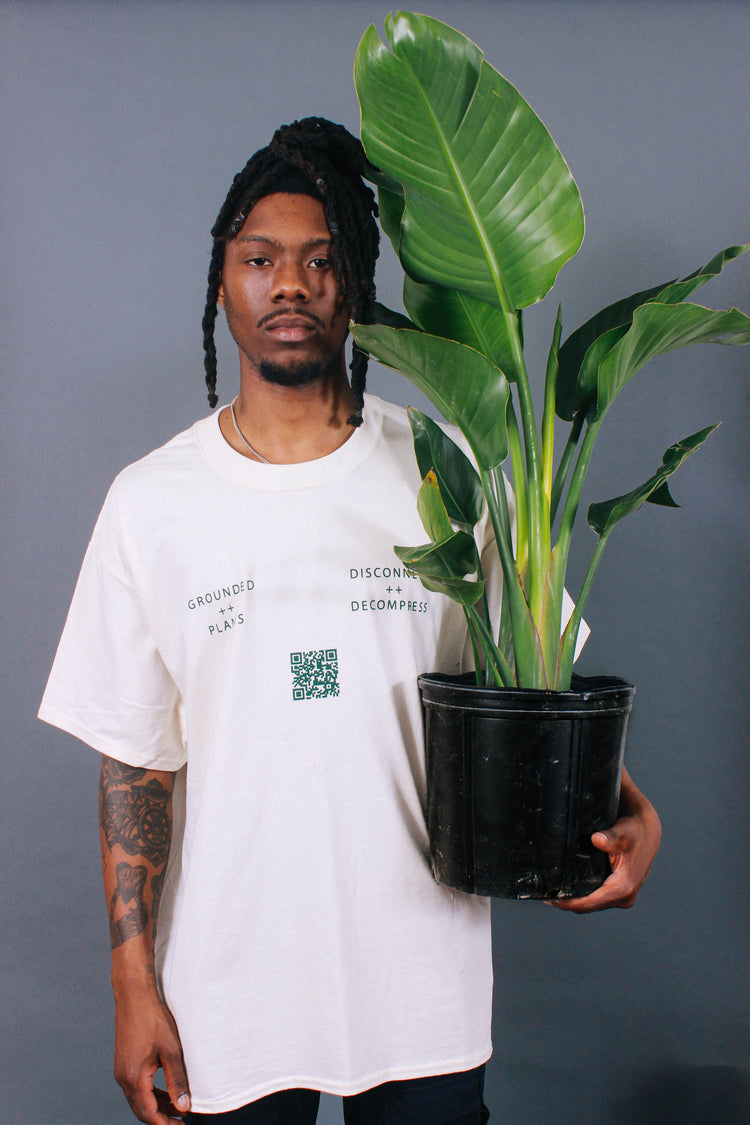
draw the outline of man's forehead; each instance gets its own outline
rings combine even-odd
[[[264,233],[260,230],[256,231],[249,230],[240,234],[235,240],[239,243],[244,243],[265,244],[273,246],[277,246],[282,245],[280,241],[272,236]],[[306,239],[304,245],[312,247],[328,247],[332,241],[330,235],[322,235]]]
[[[312,196],[299,193],[282,193],[274,192],[264,196],[256,202],[250,210],[237,236],[237,241],[276,241],[279,233],[287,237],[295,233],[299,234],[306,242],[323,244],[332,241],[322,203]]]

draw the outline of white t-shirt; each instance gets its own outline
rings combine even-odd
[[[419,479],[405,412],[368,395],[363,426],[329,457],[298,465],[261,465],[234,452],[221,435],[216,415],[205,419],[120,474],[110,491],[89,546],[39,716],[130,766],[185,771],[184,837],[173,848],[160,914],[158,961],[161,984],[181,1036],[195,1111],[218,1114],[280,1089],[303,1086],[349,1096],[381,1082],[469,1069],[490,1056],[491,960],[489,901],[438,887],[431,875],[425,826],[422,721],[416,680],[420,671],[458,672],[466,633],[461,608],[409,576],[393,552],[393,544],[415,545],[426,538],[415,508]]]

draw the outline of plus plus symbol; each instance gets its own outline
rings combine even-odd
[[[396,589],[396,593],[400,594],[402,592],[402,588],[401,587],[397,587]]]
[[[389,585],[386,589],[386,592],[390,594],[392,592],[393,592],[391,587]]]
[[[221,608],[219,611],[222,616],[224,616],[225,612],[226,612],[224,608]]]
[[[231,605],[230,604],[227,608],[227,612],[232,612],[234,607]]]

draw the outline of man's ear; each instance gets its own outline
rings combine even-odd
[[[217,298],[217,302],[220,307],[224,310],[224,299],[223,282],[220,282],[218,290]]]

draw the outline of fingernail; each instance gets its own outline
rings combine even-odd
[[[177,1103],[177,1108],[181,1110],[185,1110],[189,1109],[190,1101],[188,1094],[183,1094],[178,1098]]]

